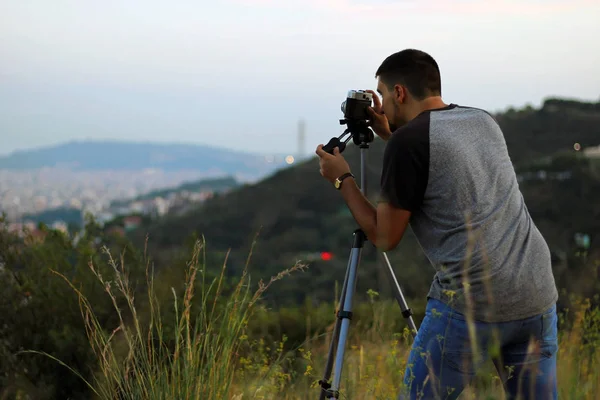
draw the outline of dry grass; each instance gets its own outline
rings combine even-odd
[[[108,333],[94,315],[93,306],[75,286],[70,285],[78,297],[90,344],[98,359],[96,376],[88,384],[96,399],[238,399],[316,399],[320,390],[317,382],[323,377],[332,329],[307,339],[301,347],[289,349],[284,336],[279,343],[267,343],[259,338],[249,338],[247,329],[254,312],[260,312],[260,298],[270,285],[288,275],[304,268],[302,264],[292,266],[251,292],[246,268],[237,284],[225,295],[223,291],[225,261],[217,278],[207,283],[202,261],[203,243],[198,241],[188,266],[185,290],[179,294],[174,290],[172,304],[161,304],[156,294],[153,270],[147,268],[147,317],[141,317],[122,260],[118,264],[107,252],[112,268],[111,277],[103,277],[91,263],[90,268],[112,300],[120,323]],[[372,322],[367,327],[359,321],[352,320],[340,390],[344,399],[395,399],[401,386],[412,339],[408,329],[398,333],[391,329],[390,316],[399,314],[398,304],[376,300],[376,293],[371,292]],[[591,307],[589,301],[579,301],[571,311],[574,317],[572,326],[560,333],[559,372],[559,396],[568,399],[597,399],[600,388],[600,309]],[[477,382],[465,390],[462,399],[503,399],[504,395],[494,369],[491,365],[483,370]],[[171,320],[164,320],[166,307],[172,308]]]
[[[375,327],[385,325],[384,321],[375,321],[374,327],[365,331],[354,331],[346,352],[341,389],[343,399],[395,399],[401,387],[412,338],[407,328],[400,334],[382,331]],[[600,308],[590,308],[590,301],[580,301],[573,311],[576,315],[573,325],[567,330],[560,330],[558,362],[558,391],[560,399],[588,400],[596,400],[600,391]],[[296,376],[287,375],[271,381],[262,379],[260,383],[242,379],[234,383],[234,391],[237,395],[236,399],[268,399],[305,400],[318,398],[320,391],[318,381],[322,379],[331,337],[331,332],[324,336],[313,338],[291,358],[296,362],[298,372]],[[479,371],[477,380],[463,391],[460,399],[506,399],[499,377],[491,361]],[[378,309],[399,309],[396,303],[379,303]],[[252,388],[252,396],[244,389]],[[267,360],[265,368],[270,365]]]

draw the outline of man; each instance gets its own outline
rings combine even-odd
[[[422,51],[408,49],[391,55],[383,61],[376,74],[381,102],[373,90],[374,107],[370,108],[371,125],[376,134],[386,141],[381,180],[381,199],[375,208],[361,193],[347,163],[337,148],[331,155],[318,146],[321,174],[331,182],[344,176],[339,189],[352,214],[371,242],[384,252],[396,248],[409,223],[426,255],[437,271],[429,291],[426,312],[408,359],[401,398],[456,398],[470,382],[482,364],[493,359],[509,398],[547,399],[557,397],[556,370],[557,338],[556,289],[547,244],[531,219],[521,194],[501,129],[489,114],[479,109],[446,103],[442,100],[440,72],[436,60]]]

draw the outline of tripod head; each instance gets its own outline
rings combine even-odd
[[[370,143],[374,140],[374,134],[366,120],[362,119],[340,119],[340,125],[348,125],[347,129],[338,137],[333,138],[322,148],[328,153],[333,154],[334,147],[339,147],[340,153],[344,151],[348,142],[353,138],[353,142],[361,148],[368,148]],[[347,135],[348,134],[350,135],[342,141],[342,138]]]
[[[360,177],[360,188],[362,193],[366,196],[367,192],[366,163],[366,152],[369,147],[369,145],[374,139],[374,134],[369,125],[366,119],[341,119],[339,124],[348,126],[346,130],[338,137],[333,138],[322,148],[328,153],[333,154],[333,150],[338,147],[341,153],[345,150],[346,146],[350,139],[353,139],[353,142],[361,148],[361,163],[360,168],[361,172]],[[349,133],[348,137],[342,140]]]

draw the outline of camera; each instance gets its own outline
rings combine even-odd
[[[348,90],[347,99],[341,103],[341,110],[344,115],[344,119],[339,120],[341,125],[348,125],[347,129],[339,137],[331,139],[323,148],[326,152],[332,154],[335,147],[339,148],[340,153],[344,151],[348,142],[352,139],[354,143],[362,148],[368,147],[368,143],[373,141],[374,135],[369,126],[370,115],[366,109],[371,106],[372,98],[372,94],[363,90]],[[347,138],[343,139],[347,134],[351,134]]]
[[[371,106],[372,98],[372,94],[362,90],[350,90],[347,95],[347,99],[341,103],[341,109],[345,119],[352,121],[359,120],[365,120],[369,119],[369,115],[367,111],[367,107]]]

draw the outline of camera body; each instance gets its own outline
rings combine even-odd
[[[347,99],[341,104],[341,111],[343,112],[345,120],[358,121],[370,119],[367,109],[372,104],[372,94],[362,90],[350,90],[347,95]]]
[[[354,143],[362,148],[367,148],[374,138],[374,134],[369,126],[370,115],[367,110],[371,105],[373,97],[372,94],[362,90],[350,90],[345,101],[340,106],[345,118],[340,120],[340,124],[348,126],[342,135],[336,138],[332,138],[323,148],[323,150],[333,155],[334,148],[338,147],[340,152],[343,152],[351,138]],[[348,133],[349,135],[346,139],[342,140]]]

